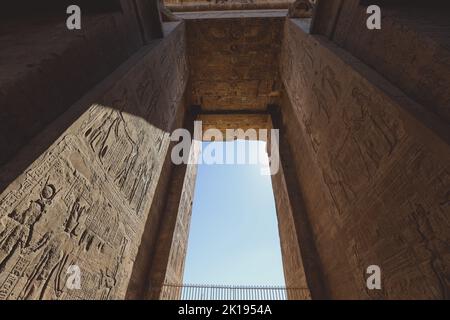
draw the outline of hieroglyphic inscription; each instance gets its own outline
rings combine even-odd
[[[88,166],[90,160],[82,148],[82,144],[77,137],[68,135],[42,159],[40,165],[36,167],[39,173],[32,169],[26,173],[19,194],[28,194],[6,208],[2,207],[1,218],[3,228],[0,243],[2,272],[0,276],[0,297],[4,299],[42,299],[63,298],[69,294],[65,285],[67,278],[66,270],[69,265],[82,265],[84,275],[100,272],[96,268],[108,261],[106,268],[114,271],[118,267],[113,263],[121,255],[120,244],[129,242],[136,234],[136,226],[128,224],[126,215],[119,219],[119,215],[133,212],[116,201],[111,201],[114,197],[101,187],[105,183],[106,176],[95,173],[95,167]],[[76,292],[79,298],[99,298],[98,293],[83,289]],[[100,289],[99,283],[94,283],[84,282],[84,288],[93,288]],[[112,273],[115,278],[114,282],[120,286],[122,274]],[[51,167],[44,164],[49,161],[53,161]],[[47,167],[47,171],[41,171],[41,167]]]
[[[286,21],[280,69],[295,120],[288,119],[290,125],[300,129],[301,133],[290,137],[308,211],[317,241],[317,246],[333,297],[378,298],[449,298],[448,261],[449,226],[447,222],[449,212],[448,199],[450,184],[448,177],[450,158],[449,146],[439,136],[430,134],[426,126],[414,119],[406,110],[412,102],[393,89],[390,84],[374,75],[358,61],[320,36],[312,36],[304,32],[295,21]],[[365,289],[364,269],[371,264],[378,264],[383,271],[383,290],[378,293]]]
[[[170,35],[153,48],[144,48],[144,54],[128,63],[128,69],[111,75],[113,84],[99,91],[93,90],[98,101],[83,101],[88,105],[80,117],[73,120],[72,125],[0,195],[0,299],[119,299],[125,297],[127,287],[153,197],[169,144],[169,130],[182,103],[187,77],[186,60],[184,56],[183,25],[179,24]],[[74,265],[78,266],[81,273],[81,289],[73,289],[66,285],[70,275],[67,268]],[[159,62],[172,47],[179,48],[166,58],[165,69],[160,69]]]

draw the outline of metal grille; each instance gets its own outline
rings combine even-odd
[[[291,288],[280,286],[239,286],[217,285],[174,284],[166,284],[162,287],[159,297],[163,300],[303,300],[310,299],[310,293],[308,289],[304,288]]]

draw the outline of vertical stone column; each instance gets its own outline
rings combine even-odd
[[[185,56],[184,24],[179,22],[163,40],[144,48],[123,64],[105,80],[89,92],[42,132],[11,161],[0,169],[0,176],[10,175],[25,163],[32,162],[23,173],[16,176],[0,195],[0,299],[123,299],[126,295],[138,251],[158,184],[169,149],[170,133],[180,110],[184,109],[184,95],[188,74]],[[74,284],[68,281],[74,275],[79,276],[80,282]],[[53,140],[57,132],[63,132]]]
[[[296,174],[290,149],[291,145],[286,134],[285,124],[283,122],[281,113],[276,108],[271,110],[271,115],[274,129],[279,129],[279,154],[281,163],[279,172],[271,178],[272,180],[277,212],[281,245],[283,258],[283,263],[286,285],[292,288],[304,288],[307,290],[294,290],[288,293],[288,298],[293,300],[298,299],[324,299],[328,298],[320,263],[309,221],[304,205],[301,190],[296,179]],[[278,142],[270,141],[271,145]]]
[[[161,290],[165,284],[172,284],[178,285],[182,283],[192,209],[197,168],[196,162],[199,150],[192,144],[189,153],[190,164],[172,165],[168,188],[166,192],[165,203],[158,232],[157,245],[151,262],[150,275],[147,292],[147,297],[151,299],[180,299],[181,290],[173,287],[171,290]],[[188,114],[184,123],[184,128],[189,129],[192,136],[195,115]],[[202,143],[198,141],[195,143]]]

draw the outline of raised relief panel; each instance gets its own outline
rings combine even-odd
[[[67,136],[27,173],[19,189],[10,192],[2,201],[2,223],[5,227],[1,234],[1,264],[3,271],[0,275],[2,299],[109,298],[123,294],[127,279],[123,277],[123,272],[129,273],[132,262],[129,254],[137,251],[131,245],[137,246],[140,240],[141,226],[145,220],[144,199],[149,193],[157,159],[152,157],[157,153],[144,146],[159,146],[144,138],[144,127],[132,133],[128,126],[133,127],[133,121],[118,111],[94,105],[88,113],[88,119],[80,125],[80,134]],[[65,287],[67,266],[79,264],[82,272],[82,290],[69,290]],[[146,130],[147,136],[152,137],[158,133]],[[102,287],[103,282],[107,287]]]
[[[187,20],[188,53],[191,72],[190,103],[201,106],[205,110],[263,110],[279,96],[278,62],[281,45],[283,16],[261,18],[240,17],[237,13],[236,17],[225,19],[206,19],[202,18]]]
[[[320,36],[307,35],[294,21],[286,21],[281,61],[281,74],[301,135],[290,137],[294,150],[299,145],[308,147],[300,155],[309,159],[298,161],[300,183],[304,185],[304,196],[308,214],[316,236],[318,251],[334,297],[348,299],[350,291],[354,298],[448,298],[448,261],[445,243],[449,242],[449,177],[450,150],[447,143],[412,115],[417,108],[425,115],[425,108],[416,104],[356,59]],[[366,290],[363,273],[366,267],[375,263],[380,266],[384,274],[382,290],[376,293]],[[345,254],[338,258],[332,252],[342,251],[345,247]],[[317,167],[304,167],[304,163],[315,163]],[[305,137],[305,142],[297,142],[298,136]]]
[[[124,283],[116,261],[126,258],[125,251],[121,252],[121,244],[130,242],[129,237],[136,237],[136,227],[127,223],[127,217],[132,211],[121,204],[111,201],[116,198],[110,191],[101,187],[105,182],[106,177],[95,172],[96,168],[89,165],[94,159],[88,157],[88,152],[80,148],[83,144],[76,136],[68,135],[46,154],[33,168],[26,172],[24,179],[18,189],[11,191],[1,203],[2,224],[7,226],[2,233],[1,246],[2,255],[0,281],[0,292],[2,299],[63,299],[75,293],[66,288],[67,268],[71,265],[82,265],[82,274],[99,274],[101,268],[105,268],[114,278],[114,285],[120,287]],[[89,283],[96,280],[91,277],[76,294],[77,298],[100,298],[99,292],[93,292],[89,288],[99,288],[100,283]],[[6,205],[8,197],[15,199]],[[121,212],[122,218],[118,219]]]
[[[170,54],[165,63],[166,71],[157,68],[164,51],[182,44],[183,28],[180,24],[176,29],[155,47],[144,49],[145,53],[127,63],[128,70],[119,70],[108,78],[100,89],[94,89],[92,95],[96,97],[80,103],[90,105],[52,146],[36,160],[0,195],[0,299],[120,299],[125,296],[134,261],[140,244],[143,230],[169,144],[169,129],[182,102],[185,83],[187,76],[180,73],[187,71],[184,60]],[[73,266],[80,274],[80,288],[73,288],[68,284]],[[148,75],[148,83],[134,81],[137,74],[140,81]],[[171,90],[179,96],[170,95],[166,90]],[[159,99],[151,99],[157,91]],[[183,51],[175,52],[184,56]]]

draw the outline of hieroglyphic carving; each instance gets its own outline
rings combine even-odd
[[[136,132],[133,137],[121,112],[116,110],[112,110],[97,117],[93,117],[89,122],[85,122],[82,126],[83,134],[92,151],[96,154],[96,159],[102,166],[113,180],[119,190],[123,192],[129,203],[139,216],[143,197],[148,190],[152,174],[151,159],[144,156],[140,155],[139,148],[144,148],[144,132]]]
[[[307,34],[293,21],[287,21],[282,52],[282,78],[291,104],[295,122],[290,125],[301,130],[301,134],[290,136],[307,211],[316,235],[318,251],[334,298],[352,297],[359,298],[449,298],[448,258],[449,228],[448,222],[450,185],[449,172],[450,157],[448,145],[438,136],[430,133],[427,126],[413,118],[408,112],[409,108],[421,108],[355,59],[321,37]],[[365,290],[365,268],[375,262],[383,269],[383,290],[375,293]],[[343,252],[338,257],[334,252]],[[297,55],[306,57],[298,60]]]
[[[153,196],[170,141],[168,133],[183,99],[183,94],[187,78],[183,73],[187,70],[185,58],[178,58],[176,54],[184,55],[183,27],[179,25],[173,32],[156,46],[144,49],[144,55],[128,63],[129,69],[125,72],[119,70],[109,85],[95,90],[93,95],[104,104],[89,99],[83,112],[62,135],[9,186],[0,197],[0,299],[117,299],[125,296],[129,279]],[[81,290],[71,289],[65,284],[69,277],[68,268],[73,265],[78,266],[81,272]],[[135,77],[149,66],[153,66],[150,73],[153,80],[144,86],[135,82]],[[165,59],[166,70],[159,70],[159,60],[173,47],[183,47]],[[154,91],[158,92],[158,98],[153,101]]]
[[[241,18],[238,13],[236,17],[225,19],[209,19],[187,20],[187,30],[189,61],[191,68],[190,103],[200,105],[206,110],[227,109],[225,110],[252,109],[264,110],[268,104],[273,103],[279,95],[278,63],[282,36],[281,31],[283,16],[261,17],[257,19]]]
[[[100,187],[107,176],[96,173],[95,169],[87,166],[91,161],[83,149],[81,141],[75,136],[67,136],[45,157],[41,160],[42,164],[55,158],[49,155],[53,154],[57,159],[40,178],[32,168],[27,174],[24,183],[33,200],[29,201],[27,197],[19,198],[10,211],[2,212],[2,224],[6,226],[2,232],[2,267],[4,271],[0,275],[0,294],[3,299],[40,299],[63,298],[68,289],[65,287],[67,267],[71,264],[82,264],[84,259],[89,259],[89,263],[95,268],[86,272],[101,272],[95,269],[96,263],[100,266],[106,261],[112,261],[110,269],[114,271],[113,275],[118,276],[116,259],[123,259],[124,249],[123,243],[129,243],[128,237],[136,237],[136,226],[128,224],[126,217],[134,212],[118,202],[111,202],[112,196],[105,196],[108,191]],[[96,249],[95,254],[88,254],[92,247]],[[117,277],[115,282],[124,281]],[[77,295],[82,296],[83,288]],[[90,175],[90,182],[85,175]]]
[[[33,251],[45,241],[45,237],[44,237],[32,244],[34,226],[46,212],[53,199],[56,195],[56,190],[53,184],[46,183],[43,187],[39,195],[39,198],[31,201],[23,206],[25,208],[17,207],[10,213],[2,218],[4,227],[0,235],[0,272],[4,269],[7,262],[14,254],[17,249],[20,253],[25,252]]]
[[[404,134],[403,129],[399,123],[398,117],[389,106],[380,106],[387,102],[373,100],[371,96],[371,90],[359,82],[345,78],[323,57],[314,55],[314,44],[304,39],[298,39],[298,41],[286,41],[283,53],[283,63],[281,67],[284,82],[291,95],[292,103],[298,119],[303,126],[313,151],[318,156],[321,149],[327,148],[327,151],[322,151],[319,160],[324,163],[323,178],[340,212],[349,203],[357,199],[358,192],[375,175],[382,161],[386,161],[393,152],[395,147]],[[329,127],[342,133],[336,136],[328,132]],[[328,141],[332,137],[336,138],[332,144],[322,142]],[[303,59],[295,59],[295,55],[301,55]],[[349,88],[348,80],[352,81]]]
[[[322,77],[321,78],[321,86],[324,90],[326,92],[331,94],[329,94],[333,99],[334,103],[337,103],[342,93],[342,86],[337,79],[335,71],[329,66],[327,65],[325,66],[324,66],[321,72]]]
[[[192,209],[197,171],[197,160],[200,155],[200,151],[198,147],[192,146],[189,152],[189,160],[191,164],[188,164],[182,180],[182,192],[176,207],[176,212],[177,216],[170,247],[170,251],[167,263],[167,268],[164,280],[167,283],[183,283],[183,275],[187,246]],[[174,292],[171,298],[174,299],[179,299],[178,292]],[[169,298],[163,295],[168,294],[163,292],[162,298]]]
[[[351,92],[352,101],[344,106],[343,120],[350,130],[364,157],[364,162],[371,177],[380,166],[380,162],[386,157],[392,154],[399,141],[404,133],[399,122],[398,117],[388,106],[380,105],[374,102],[370,97],[370,89],[362,87],[354,87]]]

